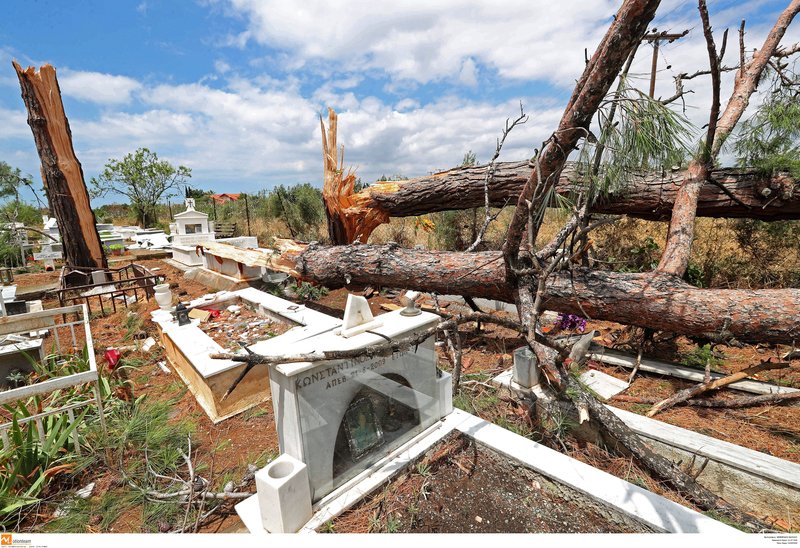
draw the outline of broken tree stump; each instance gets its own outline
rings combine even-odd
[[[24,69],[14,60],[13,65],[20,83],[22,97],[28,112],[28,123],[31,128],[41,163],[41,172],[47,196],[61,234],[65,261],[67,265],[75,267],[106,268],[107,262],[96,226],[96,219],[92,208],[81,165],[75,154],[70,127],[64,109],[56,74],[55,68],[48,64],[43,65],[38,72],[32,66]]]
[[[372,231],[380,225],[389,221],[389,215],[377,209],[365,210],[357,201],[355,191],[356,176],[352,171],[345,172],[343,164],[344,156],[344,146],[337,150],[337,116],[334,109],[328,108],[329,121],[327,131],[320,115],[324,173],[322,194],[326,213],[329,237],[333,245],[345,245],[357,242],[365,243]]]

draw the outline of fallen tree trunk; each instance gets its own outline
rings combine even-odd
[[[766,342],[787,344],[800,339],[800,289],[737,290],[731,289],[701,289],[687,284],[675,276],[653,273],[620,273],[576,267],[573,271],[556,272],[548,283],[545,296],[545,309],[587,316],[593,319],[610,321],[718,340],[735,339],[750,342]],[[514,303],[514,289],[507,279],[502,253],[498,251],[470,253],[407,249],[394,245],[367,245],[327,246],[282,240],[277,243],[283,251],[273,255],[257,250],[241,250],[218,243],[212,244],[217,254],[224,245],[234,259],[247,264],[265,266],[288,273],[300,279],[333,288],[354,284],[404,288],[430,292],[488,298]]]
[[[353,206],[363,211],[378,210],[390,217],[415,216],[437,211],[482,207],[484,203],[484,183],[487,166],[457,168],[427,176],[400,181],[376,183],[349,198]],[[800,219],[800,183],[789,176],[764,177],[753,170],[727,168],[711,170],[710,178],[722,185],[745,206],[732,199],[714,183],[707,183],[702,187],[698,205],[698,216],[724,218],[744,217],[768,221]],[[683,171],[645,172],[632,174],[623,189],[596,203],[592,210],[598,213],[621,214],[651,220],[669,220],[677,191],[686,176]],[[497,163],[492,184],[489,191],[490,203],[495,207],[514,204],[532,169],[528,161]],[[576,164],[568,163],[561,174],[557,189],[560,194],[567,195],[581,184],[582,179],[576,172]]]

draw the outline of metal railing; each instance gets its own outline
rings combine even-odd
[[[99,305],[102,315],[106,315],[106,301],[110,301],[110,310],[115,313],[120,299],[125,308],[139,300],[140,294],[147,300],[154,296],[154,291],[153,287],[164,280],[164,276],[154,274],[145,267],[135,264],[130,264],[119,268],[95,269],[63,266],[60,277],[59,288],[55,291],[61,306],[82,303],[86,305],[88,310],[92,312],[91,304],[96,300]]]

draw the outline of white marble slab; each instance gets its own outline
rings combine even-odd
[[[580,375],[580,381],[587,387],[606,400],[622,392],[630,386],[629,383],[597,370],[590,369]]]

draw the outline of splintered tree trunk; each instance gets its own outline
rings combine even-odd
[[[337,116],[333,109],[329,109],[329,123],[327,131],[320,115],[322,142],[324,176],[322,193],[328,225],[329,240],[336,245],[346,245],[357,241],[365,243],[374,229],[381,224],[389,221],[387,214],[375,209],[365,211],[355,207],[353,200],[356,177],[352,171],[344,173],[344,146],[337,150]]]
[[[21,86],[22,96],[28,112],[28,123],[32,130],[37,150],[41,160],[41,171],[49,203],[56,218],[61,235],[66,265],[104,269],[107,264],[81,167],[74,151],[69,123],[66,117],[54,68],[50,64],[43,65],[38,74],[32,66],[23,70],[18,63],[13,62]]]
[[[587,315],[593,319],[611,321],[694,336],[755,342],[789,343],[800,338],[800,289],[738,290],[696,288],[673,276],[655,273],[631,274],[577,268],[572,272],[555,274],[547,284],[544,308],[560,312]],[[404,249],[394,245],[307,246],[284,240],[282,249],[289,249],[276,258],[263,254],[265,264],[304,280],[334,288],[354,283],[496,299],[514,303],[514,287],[507,279],[502,254],[498,252],[465,253]]]

